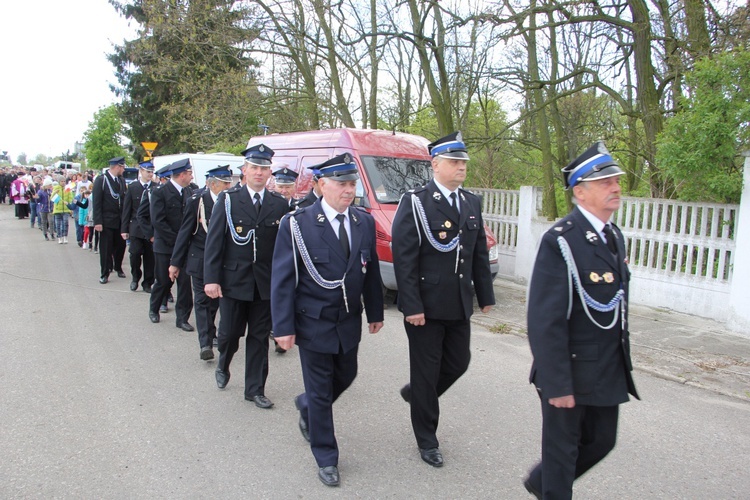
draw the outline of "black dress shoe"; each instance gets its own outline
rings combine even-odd
[[[542,500],[542,495],[540,491],[533,486],[530,481],[530,478],[526,478],[523,482],[523,484],[526,490],[531,494],[535,496],[538,500]]]
[[[149,319],[150,319],[152,323],[158,323],[160,322],[160,318],[159,313],[149,311]]]
[[[126,274],[125,273],[121,271],[117,271],[117,276],[120,278],[126,278]]]
[[[138,287],[138,283],[134,281],[130,283],[130,290],[132,291],[136,291]]]
[[[325,467],[320,467],[318,474],[319,479],[327,486],[338,486],[340,482],[338,469],[337,466],[327,466]]]
[[[187,322],[181,322],[183,323],[176,324],[176,327],[181,329],[184,331],[188,332],[192,332],[194,331],[194,327]]]
[[[229,381],[230,375],[228,371],[225,371],[218,369],[215,372],[217,385],[219,389],[224,389]]]
[[[258,407],[264,409],[269,409],[274,406],[274,403],[269,400],[268,398],[261,394],[262,395],[256,395],[251,397],[245,396],[245,400],[252,401]]]
[[[172,294],[170,293],[167,298],[167,302],[172,303],[174,303],[174,298]]]
[[[151,292],[151,286],[149,285],[144,284],[142,287],[143,291],[150,294]]]
[[[168,312],[168,308],[167,305],[161,305],[160,308],[159,312],[162,313],[166,313]]]
[[[298,425],[301,433],[304,439],[308,442],[310,442],[309,430],[309,426],[307,420],[303,414],[303,413],[299,399],[300,396],[296,396],[294,400],[295,407],[300,413]]]
[[[108,283],[108,276],[105,275],[105,276],[100,277],[100,281],[99,279],[100,284],[104,284]]]
[[[410,403],[411,399],[411,389],[410,384],[407,384],[401,388],[400,393],[401,396],[405,402]]]
[[[443,458],[441,453],[438,448],[423,449],[419,448],[420,454],[423,461],[434,467],[443,467]]]
[[[212,347],[208,346],[204,347],[202,347],[200,353],[200,359],[203,360],[210,360],[214,359],[214,353]]]

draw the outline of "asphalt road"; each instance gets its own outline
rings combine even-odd
[[[200,362],[197,335],[176,330],[172,311],[155,326],[147,318],[147,294],[128,290],[129,279],[116,279],[105,285],[98,285],[98,256],[76,246],[47,242],[24,221],[14,220],[10,207],[0,206],[0,454],[0,498],[428,498],[432,499],[531,498],[520,484],[527,470],[539,456],[540,422],[538,398],[527,380],[531,357],[524,337],[495,334],[475,325],[470,370],[441,400],[442,416],[439,433],[446,466],[433,470],[419,459],[409,421],[408,408],[397,392],[408,376],[408,351],[400,316],[392,307],[386,311],[386,327],[376,335],[367,335],[360,346],[360,376],[334,407],[342,481],[340,488],[327,488],[317,480],[315,463],[297,428],[297,414],[291,399],[303,389],[296,349],[284,355],[271,354],[267,396],[277,404],[272,410],[261,410],[242,399],[243,352],[238,353],[226,391],[216,389],[213,362]],[[636,372],[636,382],[644,400],[622,405],[618,446],[606,460],[576,483],[574,493],[580,499],[618,498],[627,499],[675,498],[708,499],[748,498],[750,487],[750,403]]]

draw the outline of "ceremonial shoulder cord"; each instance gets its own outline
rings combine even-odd
[[[625,317],[624,310],[625,305],[624,296],[625,292],[621,287],[610,301],[606,304],[598,302],[589,295],[581,284],[579,273],[567,241],[562,236],[558,236],[557,241],[563,257],[568,269],[569,301],[567,315],[567,319],[570,319],[572,308],[574,286],[580,298],[584,310],[589,319],[597,326],[602,329],[608,330],[614,327],[617,322],[619,316],[621,314],[623,330]],[[602,326],[591,315],[589,308],[593,309],[599,312],[609,312],[614,311],[613,321],[607,326]]]
[[[339,280],[330,281],[323,278],[317,270],[310,256],[295,217],[290,215],[290,229],[293,246],[293,253],[297,249],[308,272],[312,279],[322,288],[330,290],[341,287],[345,306],[347,314],[349,311],[345,284],[346,270],[344,276]],[[297,260],[295,256],[294,260],[295,268],[295,287],[299,280],[299,271],[297,265]]]
[[[234,226],[231,214],[231,203],[229,193],[225,194],[225,208],[227,223],[229,229],[233,240],[237,245],[242,246],[247,245],[252,240],[254,240],[253,251],[253,262],[256,263],[257,251],[257,240],[255,240],[255,229],[250,229],[246,237],[240,236]]]
[[[207,234],[208,229],[205,220],[205,208],[202,194],[199,198],[198,212],[198,216],[195,231],[194,229],[193,235],[197,234],[198,230],[201,225],[206,233]]]
[[[436,240],[429,229],[429,225],[424,208],[421,203],[420,199],[413,193],[411,197],[413,215],[418,235],[420,247],[422,243],[421,233],[419,229],[420,222],[428,241],[432,247],[441,252],[446,253],[456,250],[456,260],[454,273],[458,273],[458,266],[460,254],[459,242],[460,238],[458,233],[448,244],[443,244]]]
[[[120,197],[120,193],[115,193],[111,185],[109,180],[109,176],[105,174],[102,175],[104,175],[105,181],[109,190],[110,194],[112,198],[119,201]]]

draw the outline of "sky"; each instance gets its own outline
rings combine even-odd
[[[116,82],[114,68],[106,57],[114,45],[135,37],[135,22],[131,27],[106,0],[38,0],[24,1],[2,0],[0,6],[0,151],[7,151],[14,164],[19,154],[25,153],[30,163],[38,153],[53,157],[74,149],[74,143],[81,140],[95,112],[118,100],[108,87]]]

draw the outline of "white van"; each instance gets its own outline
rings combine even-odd
[[[182,159],[189,158],[192,168],[194,183],[201,187],[205,187],[206,172],[221,165],[229,165],[233,175],[233,186],[239,179],[240,173],[240,169],[244,163],[244,157],[235,155],[228,153],[218,152],[220,153],[185,153],[157,156],[152,159],[155,169],[156,170]]]

